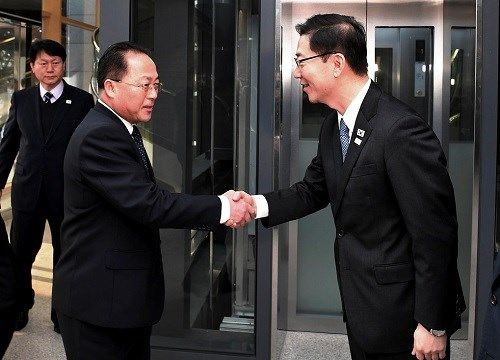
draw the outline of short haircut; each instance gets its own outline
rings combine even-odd
[[[151,54],[149,50],[139,45],[127,41],[114,44],[109,47],[100,58],[98,64],[97,78],[98,88],[103,90],[104,86],[105,79],[120,80],[127,72],[127,62],[124,56],[128,53],[141,53],[151,57]]]
[[[318,54],[329,53],[342,53],[345,57],[349,65],[357,75],[363,75],[367,74],[367,58],[366,35],[363,25],[354,19],[354,17],[337,14],[319,14],[311,17],[301,24],[296,25],[297,32],[301,35],[310,35],[310,48]]]
[[[65,48],[59,43],[53,40],[47,39],[37,40],[33,41],[30,47],[28,56],[30,63],[34,63],[39,54],[43,51],[50,56],[59,56],[64,63],[67,57]]]

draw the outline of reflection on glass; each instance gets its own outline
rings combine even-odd
[[[16,40],[16,36],[19,31],[19,27],[9,23],[0,23],[0,127],[4,124],[7,119],[8,113],[10,106],[10,99],[13,92],[19,89],[20,84],[17,76],[16,76],[19,71],[19,58],[16,59],[16,53],[18,53],[20,45],[18,40]]]
[[[41,29],[39,26],[23,23],[0,17],[0,139],[3,135],[3,129],[4,125],[7,120],[13,92],[34,85],[35,81],[31,77],[31,71],[26,56],[31,41],[41,37]],[[10,199],[10,185],[13,175],[12,171],[7,181],[1,200],[1,208],[4,210],[11,208]]]
[[[172,3],[149,0],[137,0],[132,3],[133,40],[152,50],[158,71],[167,91],[158,97],[152,121],[141,130],[150,130],[148,154],[154,159],[153,165],[158,184],[168,190],[196,194],[220,194],[233,188],[255,192],[255,168],[249,170],[249,162],[255,164],[256,144],[255,140],[257,99],[258,17],[252,13],[251,0],[236,2],[205,0],[192,0],[182,8],[186,16],[175,16]],[[161,231],[165,286],[165,308],[162,320],[153,328],[152,345],[157,349],[176,349],[244,354],[255,354],[254,306],[255,302],[255,230],[250,229],[234,232],[221,227],[219,231],[185,230],[166,229]],[[162,34],[172,28],[185,32],[186,37],[166,37]]]
[[[374,82],[378,84],[386,93],[393,95],[392,91],[393,75],[393,48],[384,48],[376,47],[375,50],[375,64],[377,65],[375,71],[375,77]]]
[[[86,91],[91,92],[91,83],[93,64],[94,58],[93,60],[94,53],[92,41],[92,33],[91,31],[68,25],[62,25],[62,44],[65,46],[67,54],[65,80],[70,84]]]
[[[474,62],[475,58],[474,43],[475,31],[471,28],[451,28],[451,60],[450,83],[450,106],[449,129],[449,138],[450,142],[469,141],[473,141],[474,129]]]

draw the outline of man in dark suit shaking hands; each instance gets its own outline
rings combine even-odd
[[[321,127],[317,154],[308,167],[303,180],[286,189],[254,197],[257,205],[257,217],[263,217],[264,226],[272,226],[308,215],[330,205],[336,225],[335,256],[339,284],[352,359],[421,359],[434,360],[449,357],[449,336],[457,329],[457,315],[463,311],[463,297],[457,271],[457,227],[453,189],[446,167],[446,160],[438,140],[429,125],[408,106],[381,91],[368,77],[366,40],[363,26],[352,17],[335,14],[315,15],[296,28],[300,35],[296,55],[295,75],[311,102],[327,104],[333,110]]]
[[[123,42],[111,46],[101,57],[98,68],[99,101],[76,130],[70,141],[64,163],[64,204],[65,214],[61,233],[62,254],[55,271],[54,284],[54,302],[60,319],[63,341],[68,359],[150,359],[149,341],[152,325],[159,321],[163,310],[164,286],[159,231],[160,227],[214,230],[223,223],[233,226],[241,225],[253,218],[254,207],[242,200],[237,203],[231,191],[220,197],[212,195],[192,195],[173,193],[161,189],[156,185],[152,167],[144,147],[141,135],[136,125],[150,121],[154,105],[162,86],[154,63],[146,49],[128,42]]]
[[[31,281],[31,267],[41,246],[46,220],[49,224],[52,238],[54,267],[58,260],[60,252],[60,228],[63,217],[63,160],[68,142],[74,130],[94,104],[92,96],[88,93],[66,83],[62,78],[65,71],[66,51],[62,45],[54,41],[46,39],[36,41],[30,46],[29,57],[32,72],[40,84],[33,87],[16,92],[12,95],[11,106],[0,145],[0,189],[4,188],[15,159],[17,157],[12,187],[12,212],[11,243],[19,270],[20,310],[16,326],[16,331],[25,327],[28,321],[28,312],[34,302],[34,294]],[[54,309],[50,315],[54,324],[54,330],[58,332],[58,325]]]

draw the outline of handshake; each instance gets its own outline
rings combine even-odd
[[[243,227],[244,226],[254,219],[255,219],[257,210],[256,205],[252,196],[242,191],[229,190],[222,195],[228,198],[230,205],[230,213],[229,220],[225,221],[225,225],[234,229]]]

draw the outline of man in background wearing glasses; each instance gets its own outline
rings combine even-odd
[[[54,274],[54,303],[60,320],[62,337],[68,359],[123,359],[138,360],[150,358],[150,337],[152,325],[160,320],[164,304],[164,283],[159,228],[174,228],[214,230],[223,224],[230,226],[240,226],[253,219],[255,212],[253,206],[243,200],[237,201],[239,194],[230,191],[221,196],[172,193],[157,186],[152,167],[137,125],[150,121],[153,109],[161,88],[156,66],[146,49],[129,42],[113,44],[100,58],[97,77],[99,90],[98,104],[89,113],[76,130],[70,141],[64,163],[65,192],[64,197],[65,215],[61,232],[62,253]]]
[[[33,42],[30,47],[29,58],[32,73],[38,81],[38,85],[13,93],[11,101],[11,106],[0,144],[0,189],[4,189],[12,167],[17,155],[11,193],[12,221],[10,235],[19,277],[19,312],[15,329],[19,330],[25,327],[28,321],[28,313],[34,302],[34,293],[31,280],[31,267],[41,246],[46,220],[49,224],[52,241],[54,267],[60,257],[60,228],[63,217],[63,160],[67,145],[73,132],[94,104],[93,97],[88,93],[68,84],[62,79],[65,72],[66,51],[62,45],[54,41],[46,39]],[[50,316],[54,324],[54,331],[59,332],[59,327],[55,312],[53,309]]]

